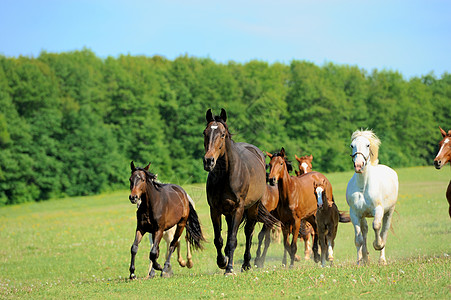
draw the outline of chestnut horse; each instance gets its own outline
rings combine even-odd
[[[446,163],[451,162],[451,130],[448,131],[448,133],[440,127],[439,128],[443,138],[440,142],[439,145],[440,145],[440,149],[434,160],[434,165],[436,169],[439,169],[443,167]],[[450,180],[446,193],[446,197],[449,204],[449,215],[451,218],[451,182]]]
[[[256,222],[261,221],[270,228],[279,222],[265,208],[261,202],[266,190],[265,156],[255,145],[234,142],[228,129],[226,111],[222,108],[220,116],[213,116],[210,108],[206,114],[206,127],[203,133],[205,150],[204,163],[204,169],[209,172],[206,185],[207,199],[210,209],[210,214],[214,232],[214,242],[217,252],[217,263],[218,267],[225,270],[225,275],[234,274],[233,267],[233,257],[237,244],[237,232],[240,224],[246,219],[244,228],[246,239],[246,246],[242,270],[247,270],[251,268],[250,260],[251,256],[250,251],[253,233]],[[222,215],[224,215],[228,226],[226,246],[224,250],[225,256],[222,252],[223,240],[221,235],[222,225]]]
[[[296,175],[299,176],[305,173],[311,172],[312,170],[312,164],[313,156],[311,155],[308,156],[306,155],[299,158],[295,153],[295,158],[299,163],[299,171],[295,170]]]
[[[285,151],[283,147],[280,152],[273,155],[270,162],[270,171],[269,180],[271,185],[277,184],[279,192],[279,204],[277,208],[277,215],[282,223],[283,239],[285,249],[289,253],[291,260],[290,266],[294,266],[295,257],[297,249],[297,241],[302,220],[306,220],[312,225],[316,234],[316,222],[315,218],[317,207],[317,202],[312,189],[313,182],[323,179],[328,179],[319,172],[313,172],[307,173],[299,177],[289,175],[290,164],[285,157]],[[317,235],[315,234],[312,250],[313,250],[315,263],[319,261]],[[285,254],[281,263],[287,265],[287,259]],[[290,246],[289,239],[290,232],[293,236]],[[331,187],[328,194],[332,195]]]
[[[151,233],[154,242],[149,255],[153,268],[162,272],[161,277],[169,277],[171,270],[170,261],[171,256],[179,242],[179,239],[185,227],[187,230],[187,238],[193,248],[202,248],[201,243],[204,239],[196,212],[191,203],[190,198],[186,192],[179,186],[174,184],[163,184],[156,181],[156,175],[149,171],[150,162],[145,168],[135,167],[133,160],[131,163],[130,192],[129,200],[138,206],[137,215],[137,225],[135,239],[131,249],[130,279],[135,279],[135,257],[137,253],[139,243],[146,232]],[[176,229],[169,248],[169,252],[163,269],[157,261],[159,254],[159,244],[165,231],[176,225]]]
[[[321,249],[321,266],[325,268],[326,258],[332,265],[333,261],[333,254],[334,242],[337,232],[339,221],[345,223],[350,222],[349,216],[345,217],[344,213],[340,213],[334,201],[333,196],[327,193],[328,188],[326,187],[331,184],[323,179],[322,181],[314,183],[313,187],[314,193],[317,199],[317,209],[316,218],[318,237]]]

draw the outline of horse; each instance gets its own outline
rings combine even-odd
[[[299,163],[299,171],[297,170],[295,170],[296,175],[299,176],[305,173],[311,172],[312,170],[312,164],[313,156],[311,155],[308,156],[306,155],[299,158],[295,153],[295,158]]]
[[[334,241],[337,233],[339,218],[340,220],[340,213],[332,197],[326,192],[327,188],[326,187],[328,183],[324,180],[318,182],[314,182],[313,187],[314,193],[317,199],[317,209],[316,218],[318,237],[321,249],[321,266],[325,268],[326,262],[326,256],[332,266],[333,260],[333,255]]]
[[[448,131],[448,133],[440,127],[439,128],[443,138],[439,143],[440,149],[436,156],[434,160],[434,165],[436,169],[439,169],[449,162],[451,162],[451,130]],[[449,215],[451,218],[451,182],[450,180],[446,193],[446,197],[449,204]]]
[[[379,264],[386,264],[385,253],[385,248],[387,236],[398,195],[398,188],[399,186],[397,173],[392,169],[387,166],[379,164],[378,157],[378,152],[380,141],[378,137],[370,130],[356,130],[351,137],[352,158],[355,172],[353,176],[348,183],[346,193],[346,199],[350,209],[350,215],[355,231],[355,243],[357,251],[357,265],[368,263],[368,253],[366,243],[368,228],[365,217],[374,217],[372,226],[375,233],[375,239],[373,243],[374,249],[380,251]]]
[[[277,208],[277,214],[282,224],[283,240],[285,250],[289,253],[291,260],[290,267],[294,266],[295,257],[297,249],[297,243],[301,222],[305,220],[311,224],[315,232],[315,235],[312,249],[314,254],[315,263],[319,261],[318,248],[316,230],[317,230],[315,217],[317,208],[317,202],[314,194],[311,189],[312,183],[324,178],[327,180],[323,174],[316,172],[307,173],[299,177],[289,175],[289,169],[291,165],[287,160],[285,154],[285,150],[282,146],[280,152],[273,154],[271,158],[269,180],[271,185],[277,185],[279,192],[279,204]],[[282,261],[283,265],[287,265],[286,251]],[[289,242],[289,237],[290,233],[293,235],[291,245]]]
[[[208,173],[206,189],[207,195],[207,201],[210,207],[210,215],[214,231],[214,242],[217,252],[217,263],[218,267],[225,270],[225,275],[235,274],[233,270],[233,257],[237,244],[237,232],[240,224],[246,219],[244,230],[246,238],[246,245],[243,264],[241,270],[245,271],[251,268],[250,261],[251,257],[250,250],[254,228],[257,221],[262,222],[270,228],[279,223],[266,209],[261,202],[266,190],[266,181],[265,160],[263,152],[255,146],[247,143],[238,143],[233,141],[228,128],[226,111],[222,108],[220,116],[213,116],[210,108],[206,113],[206,127],[203,133],[205,153],[203,161],[205,169]],[[221,234],[222,227],[221,220],[223,214],[228,226],[226,245],[224,249],[225,256],[222,252],[223,242]]]
[[[131,169],[130,186],[130,194],[129,199],[131,203],[138,205],[137,216],[137,224],[135,238],[131,248],[130,279],[135,279],[135,257],[137,253],[139,243],[146,232],[150,233],[154,242],[149,255],[149,258],[152,263],[152,268],[161,271],[161,277],[169,277],[171,273],[170,258],[176,247],[179,243],[179,239],[186,226],[187,238],[191,246],[195,249],[202,249],[202,242],[205,241],[198,218],[197,213],[191,203],[189,195],[179,186],[174,184],[163,184],[156,181],[156,175],[149,171],[150,163],[145,168],[135,167],[133,160],[130,165]],[[168,254],[163,268],[157,261],[159,254],[159,244],[165,231],[175,226],[177,226],[169,248]],[[147,274],[151,277],[153,274]]]

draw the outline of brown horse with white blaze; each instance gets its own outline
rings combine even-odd
[[[301,175],[312,171],[312,165],[313,155],[307,155],[299,157],[295,154],[295,159],[298,161],[299,165],[299,171],[295,170],[296,175],[299,176]]]
[[[156,175],[149,171],[150,162],[145,168],[137,167],[131,161],[130,193],[129,199],[132,204],[137,204],[138,208],[136,213],[137,219],[137,223],[135,239],[131,249],[130,279],[135,279],[135,257],[137,253],[139,243],[146,232],[150,233],[154,242],[149,255],[153,268],[162,272],[161,277],[169,277],[171,273],[170,258],[176,247],[179,242],[179,239],[186,226],[187,232],[187,238],[193,248],[202,248],[201,243],[204,239],[196,211],[191,203],[189,195],[179,186],[174,184],[163,184],[156,181]],[[168,254],[163,269],[157,261],[159,254],[159,245],[165,231],[175,226],[177,226],[169,248]]]
[[[210,214],[214,232],[214,242],[217,252],[217,263],[218,267],[225,270],[225,275],[234,274],[233,267],[233,257],[237,244],[237,232],[240,224],[246,219],[244,228],[246,239],[246,246],[242,270],[247,270],[251,268],[250,261],[251,257],[250,250],[254,228],[257,221],[261,221],[271,229],[279,221],[273,217],[260,202],[266,190],[265,157],[261,150],[252,144],[234,142],[228,129],[226,111],[222,108],[220,116],[213,116],[210,108],[206,114],[207,125],[203,133],[205,150],[204,163],[204,169],[209,172],[206,185],[207,199],[210,209]],[[224,215],[228,226],[226,246],[224,250],[225,256],[222,252],[223,240],[221,235],[222,225],[222,215]]]
[[[439,128],[443,138],[440,142],[439,144],[440,148],[439,151],[434,160],[434,165],[436,169],[440,169],[446,164],[451,161],[451,129],[447,132],[440,127]],[[449,215],[451,218],[451,182],[450,180],[446,193],[446,197],[449,204]]]
[[[297,249],[297,241],[302,220],[306,220],[312,225],[316,234],[316,221],[315,217],[317,208],[317,203],[316,198],[311,188],[314,182],[326,177],[319,172],[310,172],[299,177],[295,176],[291,176],[288,172],[287,161],[284,148],[282,148],[279,153],[273,155],[270,162],[270,174],[269,176],[270,184],[274,185],[277,183],[279,194],[279,204],[277,208],[277,214],[282,224],[284,247],[289,254],[291,259],[290,267],[294,265],[295,257]],[[317,235],[315,234],[312,250],[313,250],[315,263],[319,261],[318,247],[317,240]],[[285,254],[282,262],[285,266],[287,262]],[[289,238],[290,233],[293,237],[290,245]]]

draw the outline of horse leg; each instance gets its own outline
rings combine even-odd
[[[177,227],[175,231],[173,238],[170,244],[168,256],[165,262],[164,267],[161,274],[161,277],[171,277],[173,273],[171,268],[170,261],[172,255],[175,250],[175,248],[179,246],[180,242],[179,241],[181,235],[185,227],[187,221],[183,221],[176,225],[178,226]]]
[[[314,262],[317,263],[320,261],[320,256],[318,252],[318,227],[316,221],[316,216],[312,216],[307,219],[305,219],[309,222],[313,229],[313,241],[312,250],[314,258]]]
[[[261,259],[261,268],[262,266],[263,268],[266,257],[267,252],[270,245],[271,239],[271,234],[270,229],[267,229],[265,233],[264,248],[263,253]]]
[[[331,263],[331,267],[332,266],[334,258],[333,256],[334,252],[333,253],[334,245],[334,241],[337,233],[338,225],[338,220],[333,226],[333,230],[330,231],[328,237],[328,255],[327,260]]]
[[[375,233],[375,239],[373,243],[373,246],[375,250],[379,250],[383,249],[385,245],[384,242],[381,237],[380,232],[382,225],[382,219],[384,215],[384,210],[382,206],[377,206],[374,211],[373,229]]]
[[[282,230],[283,238],[284,251],[282,263],[283,266],[287,266],[287,252],[289,253],[290,244],[289,243],[289,237],[290,231],[289,231],[291,226],[284,226]]]
[[[154,277],[155,275],[155,269],[153,269],[153,265],[152,261],[149,260],[149,265],[148,274],[146,278],[146,279],[150,279]],[[149,234],[149,238],[150,248],[152,248],[153,244],[152,234]]]
[[[256,222],[256,220],[251,220],[248,218],[244,228],[246,239],[246,246],[244,256],[244,261],[242,267],[242,271],[246,271],[251,269],[251,263],[250,265],[251,256],[251,252],[250,252],[252,244],[252,239],[255,226]],[[249,209],[248,212],[249,214]]]
[[[226,268],[225,275],[234,274],[233,267],[233,258],[234,252],[237,246],[237,233],[238,229],[243,217],[243,212],[244,208],[240,207],[236,210],[235,215],[229,217],[225,217],[228,224],[228,235],[226,249],[226,255],[228,256],[229,260]],[[252,226],[252,230],[255,225],[255,220]],[[247,226],[248,227],[246,222],[245,231]],[[250,242],[252,237],[250,236]],[[245,238],[248,240],[248,237]],[[250,252],[249,255],[250,257]],[[246,261],[246,256],[245,259]]]
[[[135,279],[136,277],[135,273],[134,275],[135,269],[135,257],[137,253],[138,249],[138,246],[144,234],[144,233],[137,229],[135,234],[135,238],[133,243],[131,247],[131,258],[130,269],[129,267],[130,274],[129,278],[131,279]]]
[[[326,251],[327,253],[326,246],[326,237],[325,233],[326,229],[325,230],[324,226],[318,226],[318,236],[320,244],[321,250],[321,267],[325,267],[326,259]]]
[[[298,219],[295,219],[295,223],[293,227],[292,234],[293,235],[291,244],[290,249],[291,251],[290,256],[291,258],[290,267],[292,267],[294,266],[295,258],[297,250],[297,240],[299,235],[300,221],[302,220]]]
[[[269,231],[265,225],[264,224],[261,230],[258,235],[258,247],[256,253],[256,257],[254,261],[254,264],[258,267],[260,268],[264,266],[263,265],[261,253],[261,248],[263,241],[264,238],[266,238],[266,232]],[[266,239],[265,242],[266,244]]]
[[[163,269],[160,264],[156,261],[159,256],[159,244],[162,238],[163,234],[163,230],[161,229],[160,229],[153,234],[154,244],[149,254],[149,258],[152,262],[153,264],[153,268],[156,270],[162,271]]]
[[[384,265],[386,264],[385,253],[385,247],[387,239],[388,232],[391,224],[391,219],[394,211],[394,207],[392,207],[388,212],[384,214],[382,227],[381,232],[381,238],[383,242],[384,248],[382,248],[380,254],[379,263]]]
[[[221,234],[221,225],[222,227],[221,215],[210,209],[210,214],[213,227],[214,231],[214,244],[217,251],[217,264],[220,269],[225,269],[227,265],[228,262],[226,257],[222,254],[223,240]]]
[[[361,219],[353,213],[352,209],[351,208],[350,213],[351,221],[354,227],[355,233],[355,244],[357,252],[357,265],[359,265],[365,262],[363,259],[363,252],[364,239],[361,226]]]
[[[187,238],[185,238],[187,249],[187,265],[186,263],[187,268],[192,268],[193,266],[192,256],[190,246],[191,248],[191,246]]]

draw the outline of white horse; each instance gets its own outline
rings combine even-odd
[[[181,267],[185,267],[192,268],[193,266],[192,256],[190,247],[190,243],[186,239],[187,253],[187,261],[184,260],[181,254],[180,237],[178,243],[176,247],[177,251],[178,262]],[[163,238],[166,242],[167,246],[166,259],[169,254],[169,247],[172,240],[173,240],[177,225],[176,225],[163,232]],[[155,271],[152,267],[152,261],[150,261],[149,266],[148,274],[147,278],[153,278],[155,275]],[[149,234],[150,249],[153,245],[152,234]],[[194,209],[195,207],[194,202],[188,194],[188,199]],[[170,271],[172,273],[172,267]]]
[[[355,243],[357,250],[357,264],[368,263],[368,252],[366,244],[366,240],[368,229],[365,217],[374,217],[373,223],[373,227],[375,234],[375,239],[373,245],[376,250],[380,250],[380,254],[379,263],[386,264],[385,253],[385,248],[387,236],[398,195],[398,177],[396,172],[387,166],[378,164],[378,149],[381,142],[374,133],[369,130],[361,131],[357,130],[352,135],[351,139],[352,157],[354,164],[355,173],[348,183],[346,194],[346,198],[347,202],[350,207],[350,215],[355,231]]]

